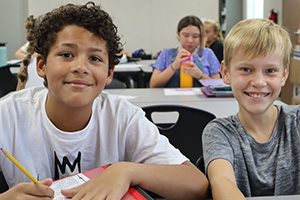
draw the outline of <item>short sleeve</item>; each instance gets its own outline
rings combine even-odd
[[[164,49],[160,54],[156,60],[157,61],[153,64],[153,68],[155,69],[159,69],[157,70],[163,71],[171,64],[172,60],[171,53],[171,49],[169,48],[165,49]]]
[[[214,75],[219,73],[220,71],[220,63],[218,59],[212,50],[208,48],[205,48],[203,54],[203,59],[204,67],[205,67],[207,71],[203,73],[205,73],[208,74],[210,77]]]
[[[204,157],[205,169],[207,169],[208,164],[212,161],[220,158],[228,160],[229,162],[233,164],[234,158],[232,145],[227,133],[225,132],[229,132],[225,126],[226,123],[220,119],[216,119],[209,123],[206,127],[203,132],[202,140],[203,144],[203,153]]]

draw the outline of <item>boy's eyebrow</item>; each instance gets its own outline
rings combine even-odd
[[[88,50],[92,52],[99,52],[104,54],[105,56],[106,54],[107,53],[100,48],[89,48]]]
[[[95,52],[99,52],[105,54],[103,55],[107,55],[107,53],[100,48],[94,48],[92,47],[88,49],[88,51]],[[72,48],[77,48],[77,45],[76,44],[68,43],[62,43],[61,46],[66,46]]]

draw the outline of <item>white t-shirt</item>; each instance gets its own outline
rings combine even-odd
[[[40,180],[50,177],[56,179],[104,165],[124,161],[153,164],[181,164],[189,159],[184,156],[168,142],[167,138],[159,134],[157,127],[146,119],[142,110],[123,99],[108,94],[103,92],[94,101],[91,119],[88,124],[83,130],[75,132],[65,132],[58,129],[53,125],[47,116],[45,109],[45,104],[48,90],[44,88],[34,87],[12,93],[4,98],[0,100],[0,146],[11,154],[35,177],[39,177]],[[0,155],[0,171],[2,171],[10,188],[20,182],[30,181],[10,160],[3,155]]]

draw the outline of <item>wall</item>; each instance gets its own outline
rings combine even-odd
[[[238,22],[243,19],[243,1],[237,0],[227,0],[226,3],[226,32],[225,34],[227,35],[233,26]]]
[[[264,0],[264,18],[267,19],[269,18],[270,13],[271,9],[275,9],[273,10],[277,11],[278,15],[278,24],[282,25],[282,19],[283,15],[282,10],[282,1],[284,0]]]
[[[107,11],[112,17],[119,30],[125,50],[132,52],[140,48],[144,48],[148,52],[156,56],[156,53],[164,48],[171,47],[177,47],[179,43],[176,36],[176,30],[178,21],[183,17],[187,15],[195,15],[202,19],[209,18],[218,20],[219,14],[218,0],[190,0],[186,1],[178,0],[109,0],[96,0],[95,2],[102,5],[103,9]],[[87,2],[87,0],[50,0],[28,0],[29,14],[39,15],[63,4],[70,2],[83,4]]]
[[[0,25],[1,29],[0,34],[0,42],[6,42],[8,59],[13,59],[14,53],[21,45],[25,43],[26,39],[25,36],[25,32],[24,23],[28,14],[27,0],[0,0]]]

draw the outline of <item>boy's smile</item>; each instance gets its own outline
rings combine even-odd
[[[43,77],[47,77],[49,93],[47,102],[57,106],[60,105],[75,107],[91,107],[95,98],[100,94],[106,84],[109,84],[113,75],[113,70],[109,70],[109,62],[108,53],[106,47],[106,42],[85,29],[74,25],[66,27],[57,34],[57,39],[54,45],[50,49],[46,63],[41,62],[39,65],[39,75]]]
[[[240,106],[240,112],[246,111],[253,114],[263,114],[268,110],[279,95],[282,87],[285,83],[286,79],[288,75],[288,66],[285,70],[282,62],[283,56],[279,50],[275,50],[274,52],[265,56],[261,56],[255,57],[249,60],[247,56],[242,51],[238,51],[233,57],[230,64],[229,69],[222,65],[222,73],[224,78],[224,82],[231,84],[233,92],[235,97],[238,101]]]

